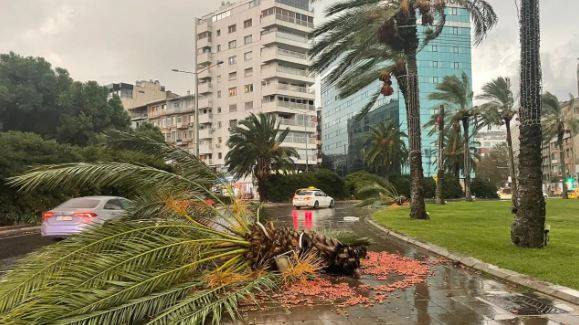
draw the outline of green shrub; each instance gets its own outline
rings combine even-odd
[[[365,197],[361,197],[356,193],[362,188],[376,183],[380,185],[384,186],[388,183],[383,178],[377,175],[370,173],[366,171],[359,171],[354,173],[348,174],[345,178],[345,184],[348,195],[353,196],[357,199],[365,199]]]
[[[395,176],[391,176],[389,177],[389,181],[394,187],[397,190],[398,194],[406,197],[409,198],[411,197],[410,192],[410,177],[407,175],[397,175]]]
[[[444,181],[443,190],[443,194],[446,199],[453,199],[460,198],[464,196],[459,180],[455,177],[451,175],[446,175]],[[393,176],[389,178],[390,183],[395,187],[399,194],[411,198],[410,187],[410,177],[407,175],[402,175],[400,176]],[[424,197],[427,199],[432,199],[435,197],[436,183],[432,177],[424,177]]]
[[[464,197],[464,193],[462,189],[462,187],[458,178],[452,175],[448,174],[445,177],[444,181],[443,194],[445,199],[456,199]]]
[[[320,189],[337,200],[346,199],[346,190],[344,181],[335,173],[329,170],[321,169],[317,171],[305,173],[284,175],[278,174],[271,176],[266,185],[267,201],[276,202],[289,202],[297,189],[312,186]]]
[[[486,180],[479,178],[474,178],[471,183],[471,190],[474,195],[478,198],[489,199],[498,199],[499,197],[497,193],[497,187],[493,184]]]

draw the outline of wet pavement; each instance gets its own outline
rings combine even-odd
[[[506,284],[501,281],[455,265],[450,262],[431,266],[432,274],[423,283],[390,294],[382,304],[376,304],[370,307],[358,306],[342,309],[327,303],[288,308],[270,307],[247,314],[239,324],[487,324],[530,325],[571,324],[579,324],[579,307],[550,297]],[[368,215],[367,210],[355,208],[350,204],[337,204],[336,209],[306,210],[294,210],[289,206],[280,206],[266,209],[266,215],[277,224],[293,227],[302,230],[337,229],[351,230],[361,237],[368,237],[375,241],[369,250],[395,253],[418,260],[425,260],[437,257],[425,251],[397,240],[386,237],[384,233],[365,222]],[[366,284],[370,280],[363,276],[360,282]]]

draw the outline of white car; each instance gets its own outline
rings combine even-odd
[[[325,207],[332,208],[334,205],[334,199],[326,194],[322,191],[316,188],[307,188],[303,189],[299,189],[296,191],[292,200],[292,204],[294,208],[298,209],[302,207],[318,209],[317,208]]]

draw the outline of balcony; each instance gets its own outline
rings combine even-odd
[[[306,49],[310,49],[312,47],[312,43],[310,41],[307,37],[272,30],[262,32],[261,37],[262,42],[264,45],[275,44],[284,44],[302,48]]]
[[[263,63],[276,60],[289,62],[300,65],[307,66],[310,64],[307,54],[277,47],[273,46],[271,47],[267,47],[262,50],[261,55]]]
[[[210,127],[206,127],[199,130],[199,139],[211,139],[212,137],[213,131]]]
[[[315,112],[315,105],[301,104],[296,103],[281,101],[271,101],[269,102],[262,102],[262,108],[265,113],[281,113],[292,114],[303,113],[304,111],[308,111]]]
[[[211,124],[212,122],[212,117],[213,117],[212,113],[207,113],[203,114],[200,114],[199,117],[199,123],[202,124]]]
[[[204,98],[200,98],[198,102],[198,108],[200,109],[211,108],[213,104],[212,101],[213,100],[209,97],[202,97]]]
[[[197,47],[198,49],[205,48],[211,48],[212,44],[212,40],[211,37],[204,37],[206,38],[198,39],[197,42]]]
[[[202,94],[208,94],[212,92],[213,92],[213,84],[209,82],[205,82],[203,83],[199,83],[199,93]]]
[[[277,78],[281,78],[303,82],[313,84],[315,80],[314,76],[305,69],[300,69],[279,65],[275,64],[271,64],[262,66],[262,78],[265,79]]]
[[[203,71],[199,72],[198,77],[200,81],[207,81],[211,79],[211,73],[210,69],[204,69]]]
[[[211,63],[213,58],[213,56],[211,52],[205,52],[198,54],[197,60],[197,64],[202,65],[207,65]]]
[[[262,96],[277,95],[275,94],[281,95],[285,95],[285,96],[302,98],[314,100],[315,98],[315,94],[313,90],[308,87],[303,87],[273,82],[262,87]]]
[[[211,154],[212,152],[212,145],[209,141],[209,143],[201,143],[199,146],[199,153],[200,155],[204,155]]]
[[[284,26],[284,27],[308,33],[312,32],[314,27],[313,23],[302,20],[296,18],[291,16],[287,16],[280,14],[271,14],[261,19],[262,26],[265,27],[277,25],[278,26]]]

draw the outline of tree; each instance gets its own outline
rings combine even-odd
[[[508,170],[509,158],[510,160],[508,144],[497,144],[486,156],[480,158],[476,167],[476,174],[478,178],[486,180],[495,186],[500,187],[504,185],[510,173]]]
[[[544,138],[547,143],[551,141],[555,137],[559,151],[559,164],[562,181],[562,199],[568,199],[568,189],[565,181],[568,175],[565,162],[565,153],[563,143],[565,135],[569,134],[573,138],[579,129],[579,120],[575,116],[575,100],[571,94],[569,102],[561,104],[557,97],[549,92],[542,95],[542,105],[543,109],[542,114],[542,125],[544,132]]]
[[[471,168],[471,157],[470,153],[472,132],[471,125],[476,133],[478,126],[475,117],[478,111],[472,108],[472,103],[473,93],[469,81],[468,75],[464,72],[460,78],[453,75],[444,77],[443,81],[436,86],[437,92],[430,93],[429,98],[431,99],[443,101],[456,108],[452,115],[451,120],[454,122],[460,122],[463,129],[463,171],[465,191],[465,197],[467,201],[472,201],[472,196],[470,188]]]
[[[244,120],[240,121],[238,125],[231,129],[231,133],[228,143],[230,150],[226,155],[225,159],[229,172],[231,172],[237,177],[243,177],[251,175],[256,179],[261,201],[267,196],[264,190],[268,179],[272,173],[272,171],[285,170],[292,168],[294,164],[292,158],[300,157],[294,148],[283,147],[283,143],[289,132],[289,128],[282,131],[280,128],[280,122],[277,121],[275,115],[259,113],[258,115],[252,114]]]
[[[362,153],[363,158],[367,165],[382,175],[387,179],[389,175],[399,173],[401,165],[405,164],[408,157],[408,151],[403,140],[407,135],[396,126],[390,122],[382,122],[377,125],[370,128],[370,132],[367,136]]]
[[[147,137],[160,142],[165,141],[165,137],[164,136],[160,129],[156,126],[150,123],[142,123],[135,128],[134,133],[139,136],[143,137]]]
[[[445,204],[444,193],[445,160],[446,160],[445,140],[447,132],[445,128],[445,123],[448,117],[445,109],[445,105],[440,105],[437,111],[437,113],[432,115],[430,120],[423,126],[426,128],[430,128],[429,136],[431,136],[438,132],[438,138],[436,143],[437,153],[437,160],[436,158],[437,168],[436,184],[435,195],[435,204]]]
[[[7,131],[13,131],[33,132],[41,135],[45,138],[54,139],[64,142],[79,145],[85,145],[99,141],[95,137],[102,132],[110,129],[127,130],[130,124],[130,119],[117,96],[108,100],[108,90],[93,81],[82,83],[73,81],[66,70],[61,68],[54,68],[42,58],[25,57],[12,53],[0,55],[0,130]]]
[[[542,78],[540,56],[540,27],[539,0],[521,0],[520,24],[521,64],[519,122],[520,142],[517,204],[515,208],[516,216],[511,228],[511,240],[518,247],[539,248],[546,246],[545,225],[546,210],[542,187],[542,153],[541,102],[541,84]]]
[[[214,209],[203,205],[202,200],[208,196],[218,200],[204,184],[217,178],[205,164],[183,149],[150,139],[128,134],[118,134],[115,140],[151,151],[156,150],[160,158],[173,161],[173,171],[163,171],[149,166],[118,163],[73,164],[44,166],[10,179],[10,183],[24,191],[31,191],[43,187],[51,189],[89,184],[112,185],[141,189],[142,196],[135,200],[135,207],[123,218],[94,228],[28,256],[3,278],[0,288],[0,324],[59,323],[104,324],[219,324],[224,313],[234,318],[239,316],[238,303],[286,281],[300,281],[315,272],[277,272],[273,259],[281,253],[295,250],[298,256],[290,261],[290,266],[299,264],[312,270],[321,269],[354,275],[360,265],[361,248],[345,244],[315,232],[301,234],[287,227],[275,228],[272,223],[261,224],[254,213],[240,202]],[[59,303],[54,304],[54,297],[58,297]]]
[[[434,2],[418,0],[350,0],[331,5],[325,14],[330,20],[315,29],[313,36],[319,39],[310,52],[315,58],[313,69],[323,73],[334,61],[338,63],[328,76],[328,81],[337,83],[341,97],[348,97],[378,79],[384,82],[384,86],[373,94],[361,113],[366,112],[371,109],[381,94],[386,96],[393,95],[391,76],[395,78],[405,101],[408,120],[409,152],[409,162],[412,184],[412,200],[410,212],[411,218],[428,219],[424,202],[424,191],[421,149],[421,131],[417,60],[417,52],[430,41],[437,38],[442,32],[446,21],[445,7],[451,2],[461,5],[470,13],[475,27],[475,42],[479,43],[496,22],[496,16],[491,6],[486,1],[457,0],[459,1],[441,0]],[[421,23],[424,27],[425,32],[421,43],[417,23],[417,12],[421,13]]]
[[[517,201],[516,197],[517,187],[511,128],[511,122],[516,113],[514,97],[512,92],[510,79],[507,77],[499,77],[483,86],[481,95],[476,97],[488,101],[481,106],[481,115],[486,125],[494,125],[498,126],[503,125],[506,127],[509,171],[511,177],[512,199],[512,205],[516,208]]]

